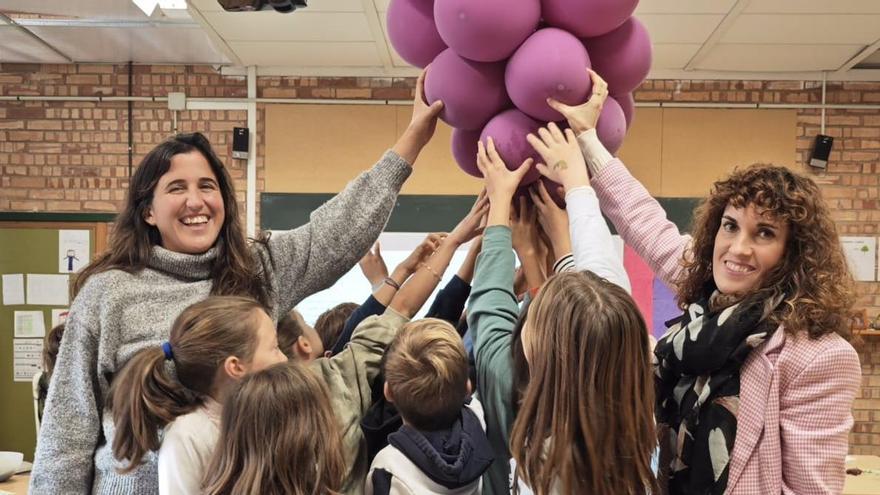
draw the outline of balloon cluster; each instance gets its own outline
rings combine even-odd
[[[580,105],[590,96],[591,84],[586,68],[591,68],[606,80],[611,95],[606,101],[597,126],[598,137],[613,154],[620,147],[633,115],[633,90],[647,77],[652,57],[651,41],[645,28],[632,14],[639,0],[391,0],[387,13],[388,35],[395,50],[406,62],[421,68],[431,65],[425,79],[425,95],[429,104],[439,99],[445,103],[440,118],[453,127],[452,152],[459,166],[468,174],[481,177],[476,165],[477,142],[491,135],[501,156],[510,168],[516,168],[527,158],[539,158],[524,137],[549,121],[563,122],[565,118],[546,103],[548,97],[569,105]],[[533,169],[523,178],[522,186],[540,179],[537,170]]]

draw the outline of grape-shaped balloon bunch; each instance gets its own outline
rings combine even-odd
[[[607,81],[610,95],[605,104],[597,126],[598,137],[613,154],[621,146],[634,111],[632,92],[647,77],[653,53],[646,28],[632,14],[639,0],[391,0],[387,13],[388,34],[393,47],[405,61],[421,68],[431,65],[425,79],[425,95],[429,104],[441,99],[445,104],[440,118],[453,127],[452,152],[459,166],[469,174],[480,177],[476,164],[477,142],[491,136],[501,156],[509,167],[516,168],[527,158],[540,159],[526,140],[526,135],[551,121],[564,123],[564,118],[546,103],[548,97],[570,105],[584,103],[591,93],[591,82],[586,69],[591,68]],[[524,178],[521,185],[528,185],[540,178],[534,167]]]

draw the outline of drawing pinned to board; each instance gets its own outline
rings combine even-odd
[[[59,273],[70,273],[77,272],[83,267],[89,263],[89,236],[90,232],[87,230],[59,230]]]
[[[65,323],[69,313],[69,309],[66,308],[62,309],[51,309],[51,327],[54,328],[60,324]]]
[[[33,338],[45,336],[45,329],[44,316],[42,311],[14,311],[14,336],[17,338]]]
[[[843,249],[854,277],[858,281],[872,281],[876,280],[877,263],[877,238],[873,237],[847,237],[841,237]]]

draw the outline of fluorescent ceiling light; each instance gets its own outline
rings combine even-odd
[[[163,11],[172,10],[186,10],[187,8],[186,0],[131,0],[135,5],[149,17],[153,14],[157,6],[161,8]]]

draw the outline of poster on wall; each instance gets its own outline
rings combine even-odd
[[[875,281],[877,268],[877,237],[841,237],[843,249],[854,277],[858,281]]]
[[[90,232],[87,230],[59,230],[59,273],[72,273],[77,272],[83,267],[89,263],[89,236]]]
[[[36,374],[42,372],[41,359],[42,361],[43,339],[38,339],[17,338],[13,340],[13,381],[18,382],[31,382]]]

